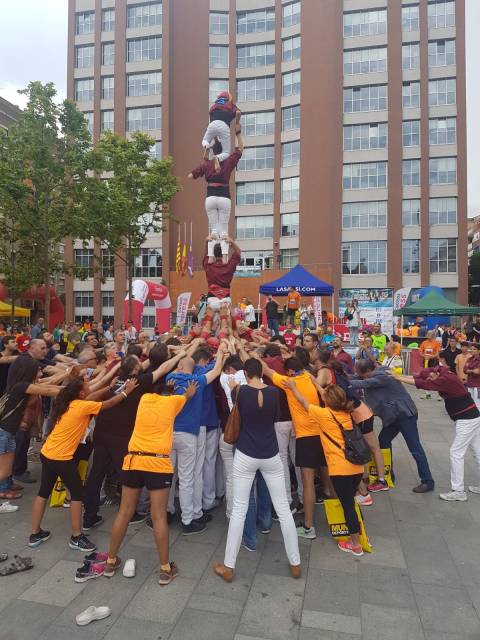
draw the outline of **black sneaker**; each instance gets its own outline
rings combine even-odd
[[[69,547],[74,550],[78,550],[88,552],[96,551],[97,547],[94,543],[92,543],[83,533],[76,537],[72,536],[69,541]]]
[[[128,526],[143,523],[147,520],[147,516],[148,515],[144,514],[143,515],[136,512],[135,512],[131,519]]]
[[[47,541],[51,537],[51,532],[40,529],[38,532],[30,535],[29,539],[28,546],[32,548],[35,548],[41,545],[42,543]]]
[[[205,531],[206,529],[206,525],[204,524],[199,523],[195,521],[192,521],[189,525],[182,524],[182,534],[185,535],[193,535],[201,533]]]
[[[210,513],[205,513],[200,517],[192,521],[196,523],[202,525],[206,524],[212,521],[213,517]]]
[[[104,521],[103,517],[96,515],[93,520],[84,520],[82,529],[84,530],[82,531],[89,531],[103,523]]]

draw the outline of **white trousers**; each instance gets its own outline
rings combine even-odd
[[[224,122],[220,120],[215,120],[210,122],[205,132],[202,144],[204,149],[209,148],[213,146],[215,137],[218,139],[222,146],[222,153],[217,156],[219,161],[222,162],[227,159],[231,151],[231,136],[230,127]]]
[[[478,409],[480,410],[480,389],[477,387],[469,387],[468,390],[470,393]]]
[[[203,469],[203,492],[202,503],[203,509],[207,510],[213,507],[216,496],[216,463],[218,450],[220,430],[218,428],[214,429],[206,429],[205,453]]]
[[[280,458],[282,462],[284,473],[287,498],[290,505],[292,501],[289,462],[289,456],[294,466],[297,479],[298,489],[298,495],[299,501],[303,503],[303,486],[301,478],[301,473],[299,468],[295,467],[295,447],[296,439],[292,429],[292,421],[275,422],[275,428],[279,449]]]
[[[197,456],[197,451],[199,436],[184,432],[174,432],[173,445],[171,455],[171,461],[178,475],[179,487],[179,498],[182,515],[182,523],[186,525],[190,524],[193,519],[202,515],[201,508],[201,492],[200,495],[200,515],[195,515],[194,504],[194,495],[195,475]],[[174,503],[176,482],[174,477],[170,491],[167,509],[170,513],[175,513],[175,508]]]
[[[221,305],[225,305],[230,306],[231,302],[231,297],[226,297],[221,299],[213,296],[207,298],[207,306],[208,306],[215,312],[219,312],[220,310]]]
[[[233,503],[233,462],[234,458],[233,451],[233,445],[225,443],[223,432],[219,441],[219,452],[224,465],[225,483],[226,516],[230,519]]]
[[[464,491],[464,458],[469,447],[470,447],[474,458],[477,464],[478,474],[480,480],[480,417],[468,420],[455,420],[455,437],[450,449],[451,485],[453,491]]]
[[[236,560],[242,539],[245,519],[248,508],[251,489],[257,470],[260,470],[268,488],[272,500],[273,506],[279,517],[281,529],[288,561],[292,565],[300,565],[300,558],[297,531],[287,498],[285,487],[283,466],[278,454],[268,459],[255,459],[244,454],[237,449],[233,461],[233,506],[229,524],[224,563],[229,568],[235,568]]]
[[[225,239],[228,235],[228,227],[231,209],[231,202],[230,198],[218,196],[208,196],[205,201],[205,207],[209,222],[210,234],[217,239],[208,242],[208,256],[213,258],[213,251],[215,245],[219,240],[222,248],[222,254],[228,254],[229,246]]]

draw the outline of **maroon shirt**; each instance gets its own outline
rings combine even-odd
[[[222,299],[230,296],[230,284],[236,269],[241,259],[240,253],[235,252],[226,264],[220,261],[209,263],[207,254],[203,260],[203,266],[206,275],[208,286],[208,293],[215,297]]]
[[[213,160],[209,160],[205,161],[191,172],[195,180],[204,175],[206,181],[209,185],[209,189],[219,187],[224,190],[228,190],[228,195],[222,197],[230,197],[228,186],[229,184],[231,174],[236,167],[243,153],[238,149],[235,149],[226,160],[220,163],[220,172],[215,172],[215,165]],[[210,193],[207,195],[222,195],[219,193]]]
[[[470,373],[469,370],[472,369],[480,369],[480,357],[475,356],[471,356],[466,362],[464,366],[464,371],[467,375],[467,386],[471,388],[480,388],[480,374]]]
[[[344,367],[347,373],[352,374],[354,369],[352,357],[342,349],[337,355],[335,355],[333,349],[331,353],[330,360],[335,360],[341,363]]]
[[[437,391],[443,399],[445,403],[445,407],[452,420],[467,420],[477,418],[480,414],[470,394],[457,376],[450,371],[448,367],[438,367],[422,369],[419,373],[414,375],[415,386],[419,389],[430,391]],[[440,375],[434,379],[429,379],[430,373],[439,373]]]
[[[220,104],[216,102],[211,106],[209,113],[210,118],[210,122],[217,120],[220,120],[224,122],[229,126],[236,116],[237,111],[239,111],[238,107],[232,102],[228,102],[224,104]]]

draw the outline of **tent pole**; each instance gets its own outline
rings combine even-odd
[[[401,326],[400,330],[401,336],[401,344],[403,347],[403,328],[404,324],[403,319],[403,314],[401,317]]]

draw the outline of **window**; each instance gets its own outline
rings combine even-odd
[[[102,309],[104,309],[108,307],[114,307],[114,291],[102,291]]]
[[[382,274],[386,273],[386,261],[387,245],[386,241],[366,241],[364,242],[346,242],[342,243],[342,273],[346,275],[367,274]]]
[[[361,112],[378,111],[387,109],[387,85],[373,85],[371,86],[353,87],[344,89],[344,113]]]
[[[103,76],[102,79],[102,86],[101,95],[102,99],[114,99],[114,76]]]
[[[148,107],[127,109],[127,132],[140,130],[145,131],[157,129],[161,129],[161,109],[160,105],[155,107]]]
[[[420,84],[417,80],[413,82],[403,82],[402,89],[402,100],[403,108],[416,108],[420,107]]]
[[[245,136],[271,135],[274,134],[274,123],[275,115],[274,111],[263,112],[249,113],[242,115],[242,130]]]
[[[94,63],[94,45],[86,45],[82,46],[75,46],[75,68],[84,68],[93,67]]]
[[[260,67],[275,64],[275,43],[264,43],[237,47],[237,67],[239,68]]]
[[[349,37],[377,35],[386,33],[386,23],[387,13],[385,9],[380,10],[362,11],[344,14],[344,37]]]
[[[76,291],[74,293],[75,307],[84,308],[93,307],[94,302],[93,301],[93,291]]]
[[[370,202],[344,203],[342,209],[342,225],[343,229],[356,229],[385,228],[387,224],[387,201],[372,201]]]
[[[385,149],[387,146],[387,123],[380,123],[378,124],[370,124],[352,125],[344,126],[343,130],[344,142],[343,147],[345,151],[349,151],[375,149]]]
[[[115,29],[115,8],[111,8],[107,9],[102,9],[102,32],[113,32]]]
[[[402,7],[402,31],[406,32],[411,31],[419,31],[419,6],[417,5],[408,6]]]
[[[295,106],[282,108],[282,131],[287,131],[291,130],[300,129],[300,104]]]
[[[209,102],[211,105],[222,91],[229,91],[229,81],[227,80],[214,79],[209,81]]]
[[[419,68],[419,62],[420,52],[418,43],[410,43],[402,45],[402,70],[411,70]]]
[[[286,269],[290,269],[298,265],[299,261],[299,252],[298,248],[291,248],[289,249],[284,249],[280,250],[281,264],[281,268]]]
[[[75,18],[75,31],[76,35],[94,33],[95,29],[95,11],[90,11],[88,12],[76,13]]]
[[[261,77],[252,79],[238,80],[237,83],[237,97],[239,102],[254,101],[274,100],[274,77]]]
[[[456,224],[457,220],[457,199],[453,197],[449,198],[431,198],[429,201],[429,225],[442,224]]]
[[[403,121],[403,147],[420,146],[420,120],[412,120],[410,121]]]
[[[74,262],[76,269],[81,270],[83,275],[87,277],[93,277],[94,257],[94,250],[92,249],[80,248],[82,249],[74,249]]]
[[[410,199],[408,200],[403,200],[402,205],[402,226],[420,226],[420,219],[421,201],[418,199]]]
[[[273,265],[273,255],[271,250],[258,251],[242,251],[240,266],[245,267],[252,269],[271,269]]]
[[[452,40],[440,40],[430,41],[428,44],[428,58],[430,67],[435,67],[446,66],[455,64],[455,40],[451,39]]]
[[[295,237],[299,235],[299,213],[298,212],[294,213],[281,214],[281,237]]]
[[[89,132],[92,137],[93,135],[93,130],[94,116],[93,112],[83,112],[84,117],[87,123],[87,127]]]
[[[387,186],[387,162],[375,162],[373,163],[347,164],[343,165],[343,189],[347,190],[354,189],[383,188]]]
[[[420,272],[420,240],[416,239],[402,240],[402,271],[406,274],[414,274]]]
[[[258,33],[275,30],[275,10],[272,8],[255,11],[247,11],[237,12],[237,33],[241,34],[254,33]]]
[[[139,255],[135,257],[134,270],[134,276],[142,278],[147,277],[162,277],[162,254],[160,248],[142,248]]]
[[[300,70],[282,74],[282,96],[300,95]]]
[[[156,141],[152,146],[150,149],[150,155],[152,159],[159,160],[162,158],[162,145],[161,141]]]
[[[282,42],[282,61],[286,62],[300,59],[301,51],[301,40],[300,36],[295,36],[290,38],[284,39]]]
[[[214,12],[210,12],[209,17],[209,33],[212,35],[227,35],[229,32],[229,17],[228,13]]]
[[[286,178],[282,179],[281,184],[281,202],[284,203],[291,202],[299,200],[300,184],[300,177],[293,177],[291,178]]]
[[[434,118],[429,120],[429,141],[431,145],[450,144],[456,144],[456,117],[450,118]]]
[[[159,72],[150,72],[134,74],[129,74],[127,77],[127,95],[136,97],[152,95],[160,95],[162,90],[162,73],[158,71]]]
[[[133,39],[127,41],[127,62],[133,62],[144,61],[148,60],[161,59],[162,47],[162,39],[159,35],[154,37]]]
[[[115,258],[115,254],[107,248],[101,248],[101,272],[102,278],[113,278],[114,276]],[[103,305],[106,306],[111,306],[109,305]]]
[[[282,6],[282,27],[289,27],[300,23],[301,10],[300,1],[297,1],[287,5]]]
[[[88,79],[83,79],[75,80],[75,101],[80,102],[84,102],[93,101],[94,97],[94,81],[93,77]]]
[[[154,315],[148,315],[144,314],[143,316],[142,314],[142,329],[155,329],[156,325],[156,316]]]
[[[162,2],[155,2],[157,3],[152,3],[140,5],[136,5],[127,7],[127,28],[137,28],[162,25]]]
[[[448,79],[429,80],[429,106],[435,106],[452,105],[456,104],[456,78],[446,78]]]
[[[430,239],[429,244],[429,251],[430,273],[455,273],[456,271],[457,244],[456,239]]]
[[[293,141],[295,142],[282,143],[282,167],[294,166],[300,164],[300,141]]]
[[[457,162],[455,157],[448,158],[431,158],[429,162],[429,173],[430,185],[447,184],[456,184],[457,180],[457,169],[456,171]]]
[[[344,75],[352,75],[385,72],[387,69],[387,47],[377,47],[374,48],[350,50],[344,51]]]
[[[102,52],[101,65],[114,65],[115,47],[115,43],[102,43]]]
[[[236,238],[239,240],[254,239],[273,238],[273,216],[258,215],[256,216],[244,216],[236,218]]]
[[[402,177],[402,182],[403,186],[420,186],[420,162],[419,158],[414,160],[403,160]]]
[[[101,113],[101,131],[109,130],[112,131],[114,130],[114,110],[102,110]]]
[[[428,3],[428,24],[429,28],[442,28],[456,25],[455,24],[455,0],[437,0],[433,2]]]
[[[236,188],[236,205],[273,204],[274,185],[274,181],[258,181],[256,182],[237,183]]]
[[[274,146],[265,146],[263,147],[253,147],[245,148],[241,159],[238,164],[238,171],[246,171],[268,169],[274,168]]]
[[[209,68],[222,68],[227,69],[229,65],[228,63],[229,53],[229,46],[223,46],[209,45]]]

